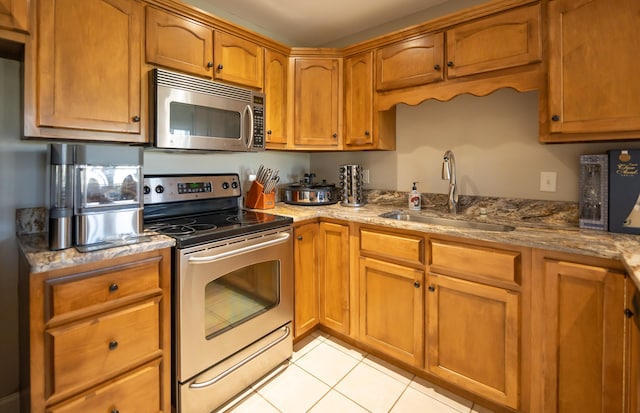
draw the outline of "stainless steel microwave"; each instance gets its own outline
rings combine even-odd
[[[151,73],[151,85],[153,129],[153,147],[174,150],[224,151],[257,151],[264,150],[264,95],[260,92],[160,69],[154,69]]]

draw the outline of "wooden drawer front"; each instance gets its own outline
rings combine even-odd
[[[520,284],[520,253],[516,252],[472,246],[460,244],[452,244],[441,241],[431,240],[430,268],[432,272],[456,275],[468,275],[512,283]]]
[[[160,355],[159,302],[158,298],[122,310],[46,331],[46,353],[50,356],[51,387],[48,393],[50,395],[79,387],[94,384],[109,376],[145,359]]]
[[[400,260],[407,263],[417,265],[424,264],[424,251],[422,238],[415,237],[404,235],[367,230],[368,229],[360,229],[360,250],[363,254]]]
[[[47,281],[50,307],[48,309],[47,319],[77,310],[104,303],[132,295],[146,293],[161,292],[159,284],[160,264],[160,258],[158,257],[129,265],[111,268],[106,272],[87,273],[77,276],[58,279]]]
[[[91,391],[69,401],[49,408],[48,412],[55,413],[96,412],[112,412],[116,411],[141,413],[146,412],[157,412],[162,410],[160,399],[160,359],[121,377],[107,385]]]

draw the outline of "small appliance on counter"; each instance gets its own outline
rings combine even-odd
[[[594,229],[607,231],[608,227],[608,155],[604,154],[597,154],[593,155],[580,155],[580,164],[579,187],[581,191],[579,195],[579,224],[580,228]]]
[[[50,185],[49,230],[49,250],[59,250],[70,248],[73,244],[73,178],[74,156],[74,146],[67,144],[50,144],[50,166],[49,164]]]
[[[304,179],[298,184],[289,185],[283,188],[284,200],[285,203],[295,205],[305,205],[309,206],[320,205],[328,205],[337,203],[340,199],[340,195],[339,191],[334,184],[327,183],[325,179],[320,183],[314,182],[315,173],[304,173]]]
[[[612,150],[608,152],[609,158],[609,188],[608,201],[609,205],[608,228],[610,232],[636,234],[640,234],[640,149],[633,150]]]
[[[351,165],[342,165],[339,169],[340,184],[342,191],[342,199],[341,204],[345,206],[359,207],[366,204],[363,193],[363,179],[362,175],[363,169],[360,165],[353,164]]]

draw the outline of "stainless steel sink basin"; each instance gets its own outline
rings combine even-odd
[[[506,232],[515,230],[515,227],[507,225],[489,223],[473,221],[468,221],[453,219],[419,215],[396,211],[385,213],[379,215],[380,217],[403,221],[415,222],[428,224],[454,227],[459,228],[465,228],[488,231]]]

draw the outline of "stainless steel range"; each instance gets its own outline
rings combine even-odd
[[[292,261],[291,218],[239,209],[241,190],[238,174],[215,175],[144,176],[144,227],[173,237],[176,241],[173,268],[173,336],[172,347],[174,380],[173,387],[173,401],[178,412],[210,412],[291,356],[292,352],[291,324],[293,315],[293,265]]]

